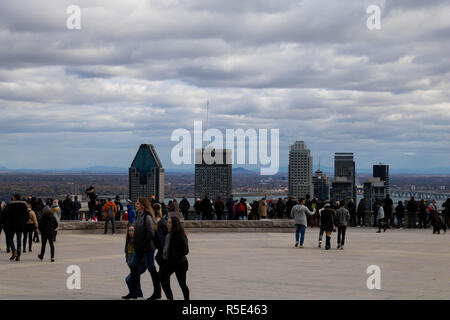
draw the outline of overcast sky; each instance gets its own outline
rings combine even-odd
[[[98,165],[128,167],[141,143],[153,143],[166,169],[175,167],[170,158],[170,151],[176,143],[170,141],[171,132],[178,128],[192,129],[194,119],[206,119],[205,102],[210,100],[209,127],[224,130],[228,128],[280,128],[280,163],[287,166],[288,144],[304,139],[317,164],[320,155],[322,165],[333,166],[333,152],[354,152],[358,168],[369,168],[373,163],[386,162],[392,167],[414,169],[449,166],[450,152],[450,1],[414,0],[241,0],[237,1],[193,0],[49,0],[42,1],[1,0],[0,8],[0,165],[12,168],[78,168]],[[81,30],[70,30],[66,27],[67,7],[73,4],[81,7]],[[366,8],[373,3],[381,7],[381,30],[368,30]]]

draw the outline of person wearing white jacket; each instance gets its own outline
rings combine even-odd
[[[377,217],[378,226],[379,230],[376,232],[378,233],[382,232],[381,231],[382,226],[384,230],[383,232],[387,231],[386,230],[386,226],[384,224],[384,218],[385,216],[383,207],[381,202],[378,203],[379,207]]]

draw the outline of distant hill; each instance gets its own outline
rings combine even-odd
[[[255,171],[250,170],[240,167],[236,168],[233,168],[232,171],[233,174],[251,174],[253,175],[259,172],[260,171],[255,172]]]
[[[5,167],[0,165],[0,171],[9,171],[9,169]]]

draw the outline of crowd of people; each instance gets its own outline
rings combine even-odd
[[[388,195],[383,199],[376,199],[371,208],[366,205],[363,198],[357,206],[353,199],[332,203],[307,196],[298,200],[293,198],[273,200],[256,199],[249,203],[245,198],[224,200],[219,196],[214,202],[205,196],[201,201],[198,197],[192,207],[194,220],[256,220],[272,218],[285,218],[294,219],[295,229],[295,248],[304,248],[305,234],[308,226],[319,228],[318,247],[321,248],[324,233],[326,238],[325,250],[331,249],[331,239],[333,232],[337,232],[337,249],[344,250],[347,227],[371,226],[378,228],[377,233],[385,232],[390,228],[424,228],[433,227],[433,234],[439,234],[442,229],[445,233],[450,222],[450,198],[445,201],[440,212],[434,199],[428,203],[424,200],[416,201],[413,197],[404,204],[400,200],[396,205]],[[128,221],[128,228],[125,241],[125,259],[130,271],[125,280],[129,292],[122,299],[136,299],[142,297],[141,276],[148,270],[153,286],[153,294],[147,299],[152,300],[161,299],[163,290],[168,300],[174,299],[170,284],[170,277],[174,272],[182,290],[185,301],[190,299],[190,292],[185,280],[189,266],[187,258],[189,251],[188,240],[181,221],[176,215],[169,216],[169,212],[180,212],[184,219],[191,219],[191,205],[185,196],[179,203],[175,198],[166,205],[153,199],[139,198],[134,205],[129,199],[124,207],[119,196],[99,200],[92,186],[86,190],[89,201],[88,219],[92,221],[105,221],[105,235],[110,223],[115,234],[115,221],[122,220]],[[41,242],[41,249],[38,258],[43,261],[47,244],[49,244],[51,262],[55,261],[55,243],[60,221],[78,219],[81,205],[76,196],[73,202],[69,195],[62,201],[49,198],[44,201],[31,195],[25,198],[15,194],[7,204],[0,202],[0,235],[3,230],[6,236],[6,248],[8,253],[12,253],[10,260],[20,261],[22,253],[32,252],[33,243]]]
[[[54,244],[56,237],[61,216],[61,210],[57,200],[47,199],[45,205],[42,200],[30,196],[27,200],[16,193],[12,198],[5,206],[0,202],[0,233],[4,230],[6,241],[6,247],[7,253],[12,253],[10,261],[20,261],[22,253],[26,253],[28,247],[28,252],[32,253],[32,248],[33,242],[37,243],[40,242],[39,233],[40,232],[42,242],[40,254],[38,254],[38,259],[43,260],[47,243],[48,241],[51,251],[51,261],[55,262],[55,249]]]

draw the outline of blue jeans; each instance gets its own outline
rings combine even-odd
[[[239,216],[239,220],[247,220],[247,217],[245,216]]]
[[[140,277],[137,284],[137,291],[138,297],[143,297],[143,295],[140,282]],[[131,272],[126,278],[125,280],[129,290],[130,293],[131,291]],[[146,267],[143,265],[141,265],[138,269],[139,276],[141,275],[146,271]]]
[[[22,236],[22,232],[20,231],[16,232],[7,232],[6,237],[7,235],[7,243],[9,243],[9,245],[12,251],[16,251],[16,247],[14,243],[14,235],[16,235],[17,243],[17,256],[20,256],[21,254]]]
[[[194,218],[194,220],[201,220],[201,214],[199,213],[195,213]]]
[[[134,253],[131,262],[130,266],[135,267],[137,267],[141,264],[141,260],[144,259],[147,269],[155,267],[155,265],[154,254],[155,250],[150,250],[152,251],[141,253]]]
[[[304,241],[305,231],[306,231],[306,227],[305,225],[295,224],[296,230],[296,242],[299,242],[299,232],[301,235],[300,242],[300,246],[302,246]]]
[[[94,209],[90,209],[88,214],[88,218],[91,219],[93,219],[94,215]]]
[[[319,242],[321,242],[323,238],[324,230],[321,226],[320,228],[319,237]]]

